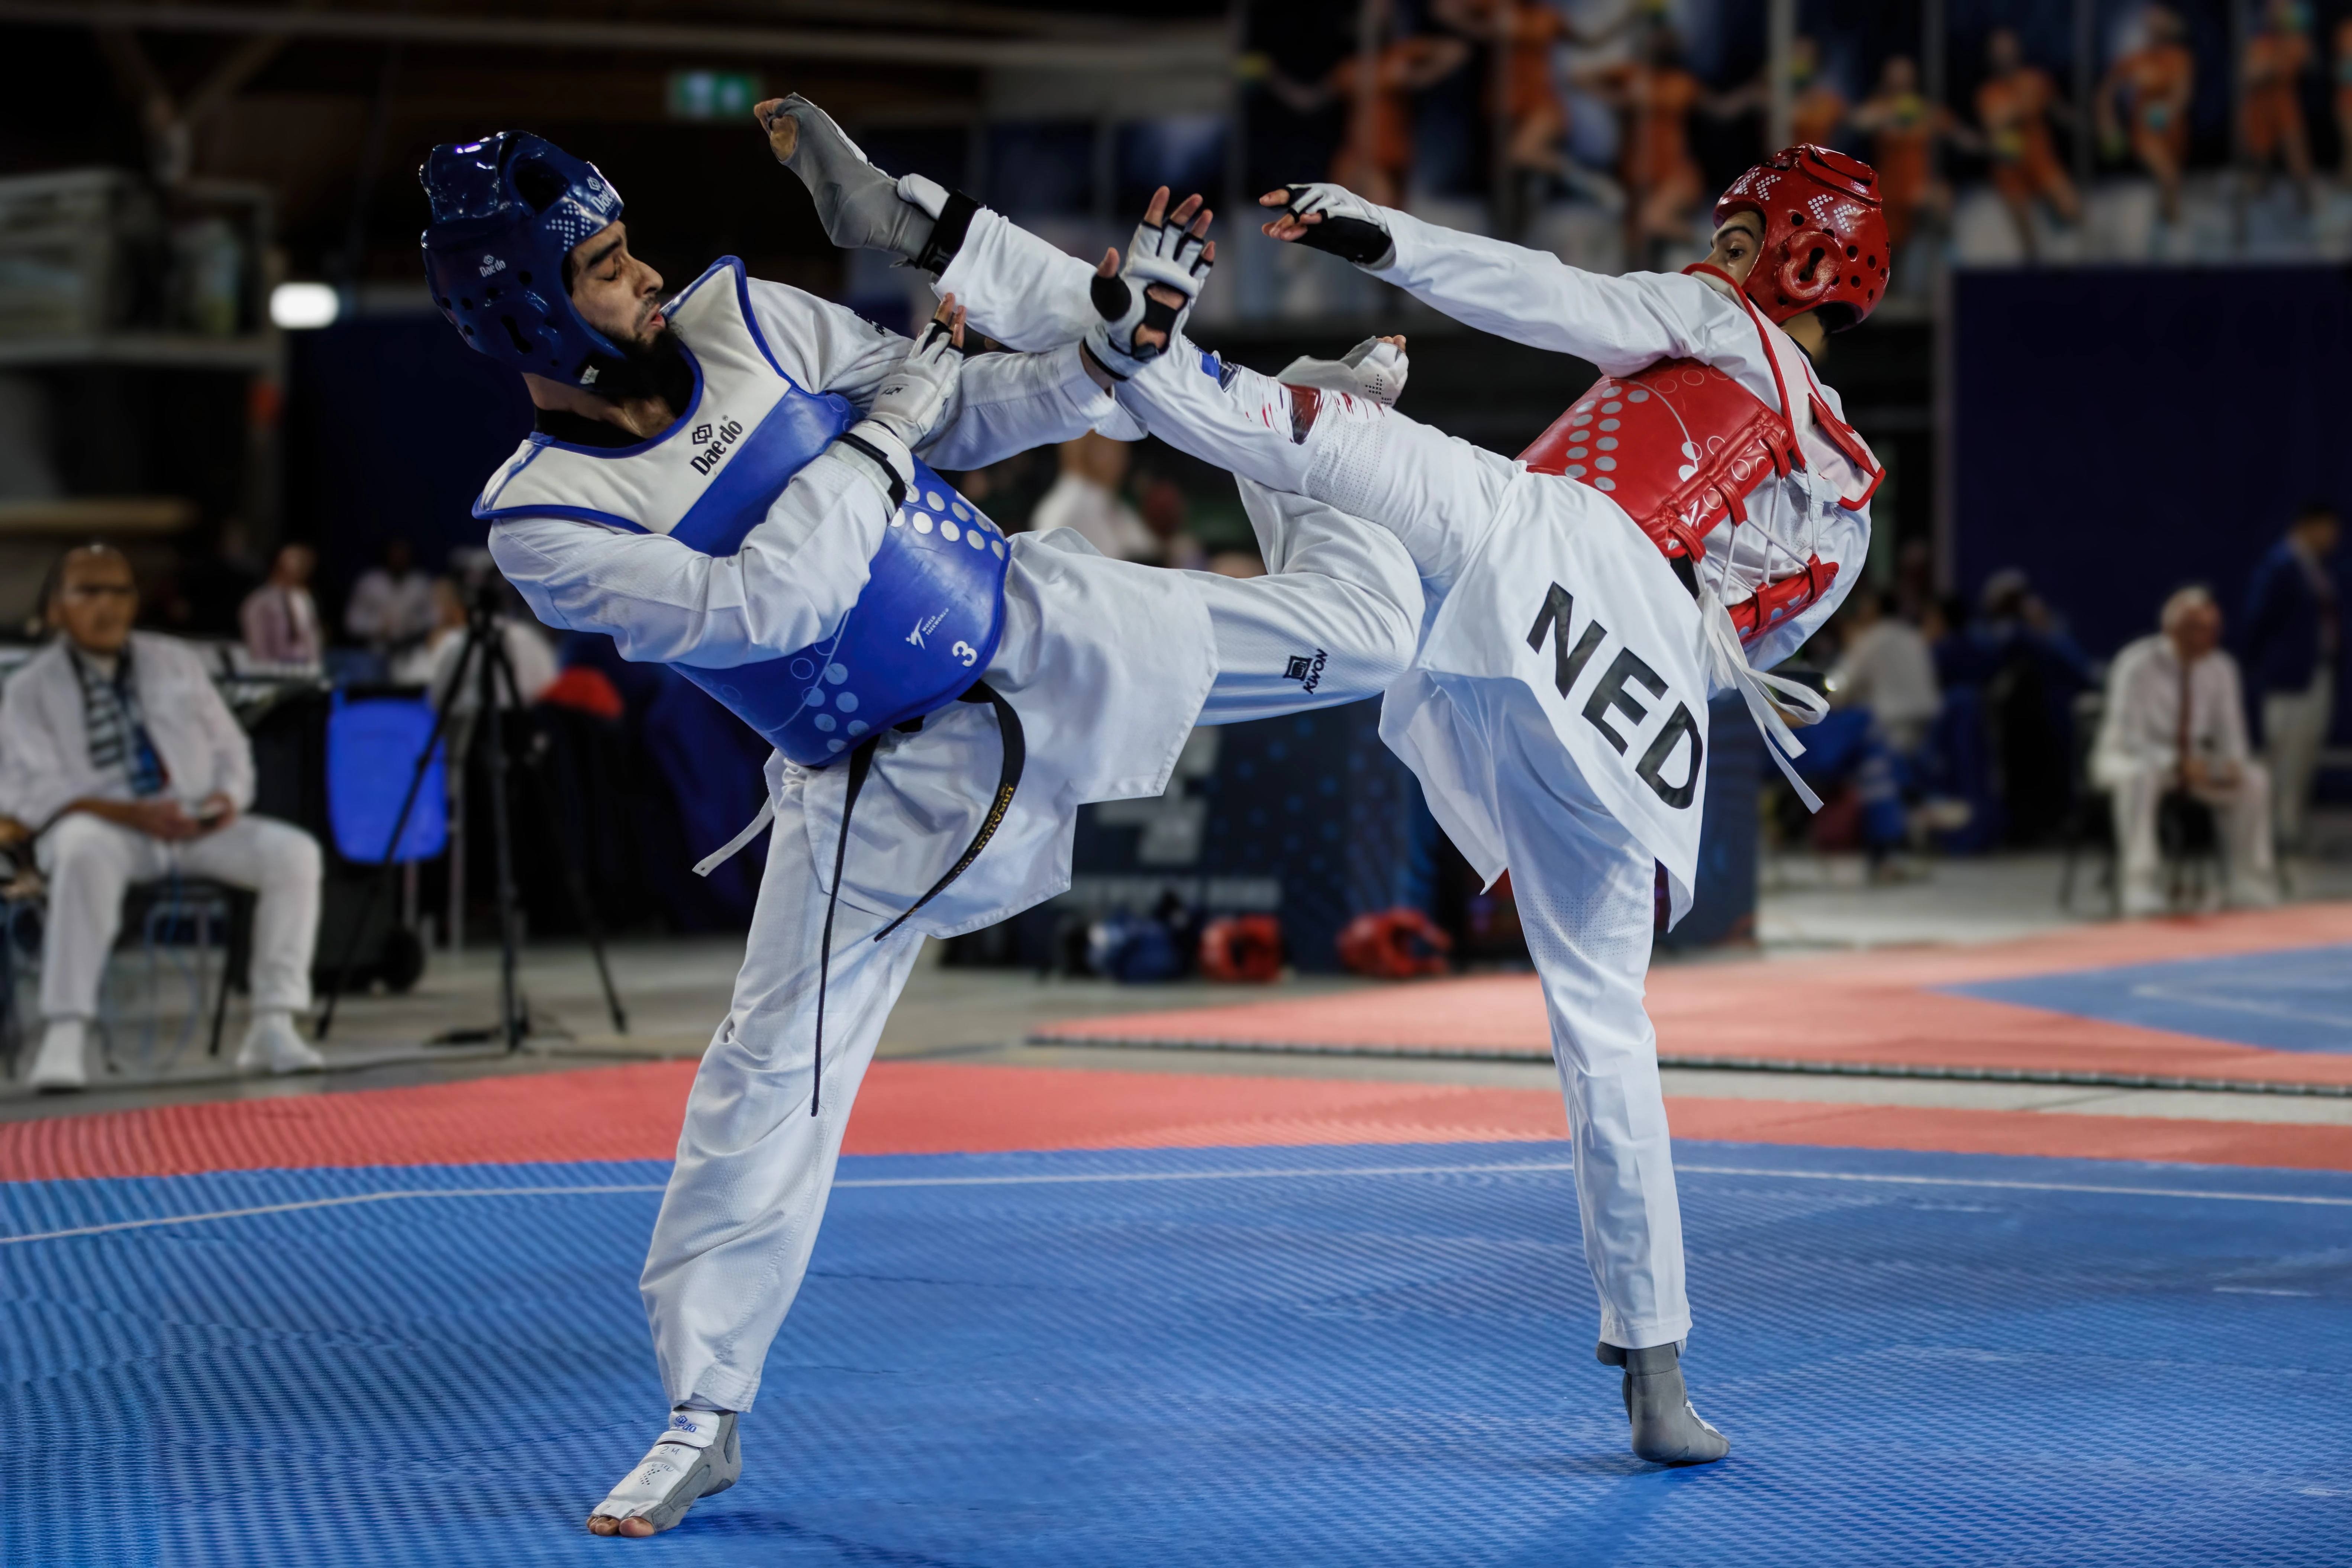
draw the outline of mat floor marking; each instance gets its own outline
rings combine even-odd
[[[1238,1180],[1366,1178],[1410,1176],[1573,1172],[1569,1161],[1500,1164],[1379,1166],[1341,1169],[1294,1169],[855,1179],[836,1180],[835,1189],[944,1188]],[[600,1184],[439,1189],[396,1189],[172,1216],[151,1217],[26,1234],[0,1235],[0,1246],[20,1245],[163,1227],[213,1222],[393,1201],[662,1193],[662,1184]],[[2244,1193],[2100,1184],[2030,1182],[1676,1164],[1677,1176],[1696,1175],[2107,1195],[2177,1199],[2352,1207],[2352,1197],[2299,1194]]]
[[[1591,1364],[1592,1312],[1568,1161],[1490,1141],[1424,1145],[1414,1158],[1379,1145],[854,1157],[746,1428],[743,1484],[626,1556],[706,1568],[956,1563],[961,1568],[1345,1564],[1349,1568],[1638,1568],[1702,1561],[1760,1568],[2273,1568],[2352,1560],[2352,1175],[1702,1143],[1680,1169],[1701,1330],[1691,1353],[1701,1407],[1735,1438],[1731,1460],[1701,1471],[1660,1471],[1626,1456],[1613,1379]],[[659,1405],[635,1280],[667,1164],[646,1159],[568,1165],[331,1167],[0,1184],[0,1214],[21,1232],[86,1231],[8,1250],[0,1270],[0,1427],[44,1465],[0,1513],[0,1560],[16,1564],[404,1568],[456,1562],[608,1568],[616,1549],[579,1530],[584,1509],[643,1448]],[[98,1235],[98,1222],[168,1222]]]

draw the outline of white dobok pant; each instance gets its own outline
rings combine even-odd
[[[1629,1350],[1683,1341],[1690,1330],[1679,1210],[1653,1029],[1643,1002],[1654,925],[1655,860],[1595,797],[1568,752],[1534,716],[1497,707],[1475,718],[1496,765],[1494,796],[1521,922],[1544,988],[1555,1057],[1568,1109],[1586,1255],[1600,1301],[1600,1338]],[[1120,397],[1159,439],[1273,488],[1301,494],[1389,529],[1411,554],[1433,606],[1460,577],[1492,533],[1514,466],[1507,459],[1362,400],[1325,394],[1303,438],[1294,430],[1286,392],[1245,371],[1231,377],[1231,387],[1172,365],[1137,376]]]
[[[302,829],[266,818],[242,816],[214,833],[173,844],[79,810],[60,818],[39,837],[35,857],[48,884],[40,1000],[44,1018],[94,1018],[104,966],[120,927],[124,896],[129,884],[179,875],[214,880],[257,893],[250,966],[251,1003],[254,1010],[303,1010],[310,1002],[310,973],[319,917],[323,860],[317,841]]]
[[[825,1053],[819,1114],[809,1113],[820,946],[827,902],[809,845],[802,776],[787,776],[769,840],[769,855],[730,1009],[703,1057],[689,1099],[674,1169],[658,1215],[640,1286],[667,1396],[739,1411],[752,1405],[769,1348],[801,1284],[824,1207],[854,1099],[892,1007],[909,977],[922,937],[906,925],[878,944],[871,938],[888,920],[843,902],[836,909],[824,1005]],[[1275,574],[1247,580],[1186,573],[1207,605],[1219,672],[1198,722],[1228,723],[1373,696],[1402,674],[1412,655],[1416,616],[1370,588],[1362,529],[1344,524],[1320,532],[1311,523],[1267,543]],[[1287,656],[1303,647],[1324,649],[1356,685],[1341,690],[1336,675],[1310,698],[1284,673]],[[988,850],[968,875],[987,874]]]
[[[2155,915],[2167,909],[2158,824],[2161,799],[2177,783],[2177,769],[2170,764],[2105,754],[2094,758],[2095,781],[2108,791],[2120,864],[2120,903],[2126,915]],[[2228,788],[2190,790],[2212,813],[2228,876],[2230,902],[2240,905],[2265,906],[2277,901],[2271,826],[2271,779],[2263,763],[2250,759],[2240,762],[2237,780]]]
[[[1567,1107],[1585,1254],[1600,1305],[1599,1338],[1626,1349],[1681,1342],[1690,1331],[1679,1205],[1654,1030],[1643,1002],[1655,918],[1656,861],[1599,801],[1549,730],[1498,718],[1485,727],[1497,741],[1496,794],[1520,924],[1543,986],[1554,1058]]]

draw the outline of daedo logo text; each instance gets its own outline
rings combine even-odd
[[[698,474],[707,476],[717,467],[740,441],[744,430],[738,420],[727,419],[717,425],[713,437],[708,447],[691,459],[691,465]]]

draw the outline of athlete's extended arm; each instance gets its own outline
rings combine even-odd
[[[1039,353],[985,353],[970,358],[937,428],[917,449],[935,467],[951,470],[979,467],[1033,447],[1074,439],[1117,413],[1114,402],[1087,377],[1074,340],[1060,348]],[[749,292],[761,329],[787,373],[810,392],[840,393],[862,410],[908,350],[908,340],[873,326],[845,308],[784,286],[753,279]],[[1062,257],[1084,276],[1084,264]]]
[[[856,602],[894,507],[858,459],[827,452],[799,472],[733,556],[709,557],[672,538],[547,516],[501,519],[488,537],[492,558],[543,623],[560,628],[610,634],[625,659],[727,667],[791,653],[815,642]]]
[[[1696,278],[1646,274],[1615,277],[1581,271],[1544,252],[1443,227],[1373,204],[1334,184],[1296,184],[1261,198],[1262,204],[1284,209],[1265,230],[1274,237],[1331,251],[1463,323],[1530,346],[1578,355],[1610,374],[1630,373],[1664,358],[1699,355],[1702,325],[1711,308],[1707,288]]]

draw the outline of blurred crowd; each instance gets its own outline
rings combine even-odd
[[[1800,770],[1828,803],[1816,819],[1784,810],[1781,821],[1822,849],[1863,849],[1880,875],[1903,875],[1901,852],[1933,847],[1957,852],[2062,842],[2112,850],[2116,903],[2126,914],[2155,913],[2175,902],[2175,861],[2197,850],[2219,862],[2227,897],[2239,904],[2266,904],[2278,895],[2274,850],[2294,853],[2310,847],[2311,808],[2345,651],[2335,560],[2343,530],[2332,502],[2306,502],[2258,566],[2233,618],[2204,584],[2184,584],[2161,605],[2148,632],[2102,664],[2084,655],[2065,619],[2018,569],[1994,572],[1974,601],[1935,595],[1926,546],[1906,548],[1887,587],[1862,587],[1800,658],[1819,674],[1834,711],[1807,733]]]
[[[1706,198],[1765,147],[1776,95],[1783,89],[1792,141],[1839,146],[1878,168],[1895,246],[1949,230],[1957,180],[1996,194],[2028,259],[2084,223],[2084,174],[2115,172],[2153,183],[2159,232],[2181,225],[2184,175],[2198,166],[2234,166],[2237,200],[2260,199],[2283,177],[2306,216],[2322,203],[2324,162],[2352,185],[2352,15],[2336,20],[2326,39],[2302,0],[2266,0],[2250,9],[2242,38],[2193,33],[2175,5],[2150,3],[2105,19],[2093,71],[2081,78],[2054,50],[2071,44],[2066,29],[2036,23],[2030,30],[1981,24],[1948,36],[1957,66],[1942,93],[1922,79],[1916,19],[1908,6],[1792,43],[1784,83],[1774,82],[1759,37],[1718,12],[1687,32],[1676,19],[1694,8],[1656,0],[1374,0],[1308,6],[1253,19],[1259,48],[1244,60],[1244,80],[1257,94],[1251,166],[1260,177],[1298,178],[1297,157],[1328,147],[1324,175],[1391,205],[1489,194],[1503,233],[1524,235],[1547,202],[1573,197],[1616,214],[1625,267],[1680,265],[1698,239]]]

